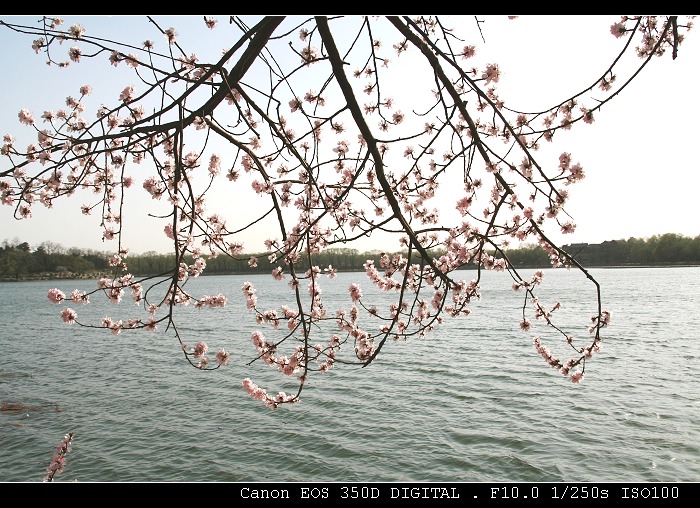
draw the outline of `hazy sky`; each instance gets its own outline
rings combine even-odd
[[[669,54],[656,58],[621,95],[597,113],[594,125],[577,125],[569,132],[556,134],[556,148],[568,152],[583,166],[587,178],[570,189],[571,196],[566,209],[578,225],[575,234],[561,235],[551,230],[551,238],[562,243],[590,242],[674,233],[695,237],[700,234],[696,193],[700,185],[700,164],[697,157],[700,109],[700,35],[694,29],[689,33],[674,62]],[[562,101],[600,76],[625,42],[612,36],[609,28],[620,16],[523,16],[515,20],[492,16],[481,16],[486,44],[475,38],[477,50],[499,64],[502,74],[497,90],[508,106],[531,112]],[[6,70],[0,84],[0,134],[20,135],[27,128],[19,124],[17,112],[27,106],[38,118],[45,109],[60,109],[68,95],[76,96],[79,85],[92,84],[96,102],[115,103],[114,90],[121,90],[126,83],[107,73],[90,73],[90,64],[81,63],[64,70],[46,66],[44,57],[31,50],[32,37],[22,36],[0,26],[0,65]],[[80,201],[62,199],[50,210],[36,204],[31,220],[17,221],[12,218],[13,207],[0,205],[0,240],[17,238],[35,247],[46,240],[69,247],[112,250],[114,246],[102,242],[98,215],[87,217],[80,214]],[[139,47],[144,39],[159,39],[144,17],[64,17],[66,28],[79,21],[91,36],[126,37]],[[129,233],[127,245],[132,252],[167,251],[170,244],[163,235],[137,234],[142,216],[135,215],[124,225],[138,230]],[[156,17],[164,28],[175,26],[186,52],[190,46],[191,25],[202,31],[202,16]],[[5,22],[33,24],[40,16],[0,16]],[[132,206],[151,200],[138,181]],[[227,41],[213,39],[209,54],[218,55]],[[374,242],[356,245],[361,250],[381,247]],[[458,23],[474,23],[472,16],[457,17]],[[191,43],[197,46],[205,42],[199,37]],[[228,16],[214,16],[227,23]],[[0,168],[7,169],[7,162],[0,162]]]

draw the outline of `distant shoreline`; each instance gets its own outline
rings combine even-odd
[[[24,282],[58,280],[96,280],[105,277],[114,277],[114,275],[106,272],[90,272],[81,274],[68,272],[44,272],[38,274],[19,277],[20,278],[8,277],[0,277],[0,283],[7,282]],[[638,264],[598,265],[582,265],[586,269],[608,269],[631,268],[659,268],[670,267],[679,268],[700,266],[700,263],[694,263],[672,263]],[[236,275],[263,275],[267,272],[263,272],[259,271],[246,271],[223,273],[203,273],[200,277]],[[548,269],[552,266],[531,265],[523,265],[514,267],[517,269]],[[338,272],[348,272],[363,273],[363,270],[340,270],[339,268]],[[132,274],[136,277],[147,277],[152,276],[155,274]],[[463,270],[475,271],[477,267],[464,267]],[[565,269],[565,267],[557,267],[560,268]]]

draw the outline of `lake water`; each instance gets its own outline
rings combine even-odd
[[[64,324],[46,295],[53,286],[64,291],[94,289],[94,281],[37,281],[0,284],[0,402],[25,405],[26,411],[0,411],[0,482],[41,482],[55,447],[66,432],[76,433],[65,471],[55,481],[108,482],[700,482],[700,314],[700,267],[669,268],[592,269],[603,288],[603,307],[612,310],[611,326],[604,330],[602,351],[587,363],[585,381],[577,386],[547,366],[532,346],[532,333],[524,333],[518,326],[522,294],[513,292],[504,273],[483,273],[481,300],[473,304],[470,317],[451,319],[427,338],[387,344],[377,362],[364,369],[340,364],[324,375],[310,377],[300,403],[271,410],[242,391],[241,380],[248,376],[274,393],[293,386],[280,384],[281,376],[262,364],[245,365],[254,356],[249,333],[258,328],[246,310],[240,287],[248,279],[257,287],[261,308],[273,308],[278,284],[269,276],[216,276],[195,278],[193,288],[205,294],[226,293],[229,305],[219,309],[186,309],[182,330],[188,343],[206,340],[214,351],[222,346],[232,351],[230,366],[211,372],[196,371],[184,361],[176,339],[164,332],[123,332],[119,335]],[[588,318],[596,308],[592,288],[579,273],[547,269],[541,292],[544,301],[562,300],[561,319],[574,334],[587,335]],[[322,283],[330,311],[334,296],[346,295],[349,283],[358,279],[366,294],[372,292],[363,274],[343,273]],[[79,311],[127,318],[129,302],[116,306],[94,297],[89,307],[70,306]],[[549,346],[566,358],[563,342],[549,331],[541,334]]]

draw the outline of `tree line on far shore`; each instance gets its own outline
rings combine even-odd
[[[44,278],[97,278],[121,273],[121,268],[109,266],[109,260],[113,253],[87,249],[67,248],[52,242],[44,242],[35,247],[16,239],[4,240],[0,248],[0,279],[5,281]],[[634,238],[608,241],[598,244],[579,243],[562,246],[566,251],[584,266],[634,266],[700,264],[700,236],[691,237],[670,233],[640,239]],[[207,258],[205,274],[212,275],[247,273],[268,273],[281,263],[271,263],[264,254],[249,254],[235,257],[223,256]],[[324,268],[330,265],[338,271],[363,271],[365,262],[371,258],[378,268],[382,251],[361,252],[356,249],[330,248],[316,255],[313,263]],[[127,259],[129,272],[138,276],[162,274],[172,270],[175,263],[175,255],[147,252],[142,254],[130,254]],[[538,246],[529,244],[504,251],[512,264],[519,268],[545,268],[550,266],[548,254]],[[247,264],[251,256],[258,256],[258,267],[252,268]]]

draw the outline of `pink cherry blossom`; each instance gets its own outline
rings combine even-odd
[[[469,45],[464,47],[462,51],[462,56],[465,60],[466,59],[473,57],[476,53],[474,45]]]
[[[77,315],[76,313],[73,309],[67,308],[62,311],[61,312],[61,316],[64,322],[69,323],[67,324],[72,324],[76,321]]]
[[[317,58],[318,54],[318,50],[309,46],[302,48],[301,54],[302,60],[306,66],[310,64]]]
[[[229,352],[224,350],[225,349],[220,349],[216,354],[215,358],[218,364],[222,366],[228,365],[230,357],[230,353]]]
[[[74,24],[76,25],[71,26],[69,30],[70,35],[75,38],[80,38],[85,34],[86,30],[83,26],[79,24]]]
[[[284,391],[261,388],[246,377],[243,389],[271,409],[296,401],[309,377],[349,363],[368,363],[393,342],[424,338],[446,319],[468,317],[486,271],[508,272],[505,283],[522,305],[514,320],[527,335],[535,328],[548,330],[534,340],[535,354],[573,383],[581,382],[587,362],[598,353],[611,316],[607,310],[584,316],[581,338],[562,327],[559,305],[538,296],[544,271],[531,275],[510,262],[508,250],[525,241],[542,249],[552,268],[583,269],[574,253],[566,253],[549,235],[576,231],[568,206],[585,171],[570,152],[539,150],[544,141],[551,142],[613,110],[606,104],[628,87],[609,93],[617,81],[627,84],[631,72],[617,64],[561,97],[532,109],[506,101],[508,90],[498,90],[502,68],[487,59],[477,62],[473,36],[430,16],[415,22],[397,16],[388,20],[398,28],[388,43],[381,43],[372,17],[346,21],[309,17],[291,30],[276,29],[277,18],[267,17],[248,31],[245,21],[234,16],[230,20],[241,32],[209,61],[187,52],[174,28],[153,24],[145,37],[165,37],[168,43],[146,40],[141,48],[100,36],[85,38],[81,25],[58,31],[59,18],[44,18],[40,28],[23,27],[39,59],[62,68],[96,56],[117,81],[103,102],[84,84],[77,96],[44,108],[39,129],[30,110],[15,107],[26,142],[6,134],[0,151],[6,165],[0,178],[0,200],[13,218],[30,218],[38,205],[50,209],[67,195],[81,195],[81,212],[91,215],[105,241],[118,245],[108,262],[110,275],[98,279],[98,287],[70,293],[71,307],[106,297],[115,316],[89,322],[64,306],[59,315],[65,323],[103,328],[96,333],[135,334],[160,329],[180,346],[187,365],[213,370],[228,365],[231,353],[215,345],[208,361],[208,346],[186,322],[190,306],[210,323],[228,323],[227,298],[219,288],[204,290],[206,272],[218,270],[221,257],[253,272],[272,273],[276,291],[258,293],[249,281],[242,284],[245,319],[249,321],[252,341],[240,350],[245,365],[256,363],[283,375]],[[691,19],[662,16],[632,16],[604,25],[610,44],[646,57],[679,51]],[[125,247],[139,216],[153,220],[154,236],[172,249],[163,268],[137,266],[143,275],[133,276]],[[368,239],[371,243],[381,234],[394,244],[364,264],[364,272],[344,284],[350,299],[329,300],[337,291],[334,279],[341,265],[333,251]],[[393,56],[423,58],[424,47],[442,48],[439,59],[430,58],[399,78],[391,73]],[[331,26],[347,26],[354,48],[338,53],[327,32]],[[244,85],[248,64],[270,80],[269,85]],[[196,36],[212,35],[218,20],[205,15]],[[47,298],[56,305],[64,302],[66,295],[54,287]],[[299,59],[291,64],[275,55],[278,46]],[[432,69],[428,86],[409,74]],[[147,201],[142,210],[130,208],[134,198]],[[476,268],[473,280],[461,280],[466,269]],[[446,33],[456,42],[446,49],[441,42]],[[363,295],[362,277],[374,287]]]
[[[21,109],[18,115],[20,122],[26,125],[32,125],[36,122],[35,121],[33,114],[27,109]]]
[[[149,318],[145,324],[145,329],[149,331],[153,332],[157,330],[157,320],[154,318]]]
[[[135,85],[127,85],[120,94],[119,99],[123,102],[129,102],[133,100],[134,86]]]
[[[610,32],[617,38],[623,37],[625,35],[626,31],[625,26],[623,22],[618,22],[613,24],[610,28]]]
[[[200,358],[208,351],[208,347],[206,343],[204,342],[198,342],[195,346],[193,350],[193,354],[194,358]]]
[[[492,63],[487,65],[485,70],[482,75],[482,79],[484,79],[487,85],[492,82],[496,83],[500,80],[500,70],[498,64]]]
[[[167,39],[169,44],[171,45],[175,44],[177,33],[174,28],[173,29],[172,27],[165,30],[164,33]]]
[[[66,456],[71,450],[72,440],[75,434],[71,433],[65,435],[57,447],[52,457],[50,464],[46,469],[47,473],[44,478],[44,482],[52,482],[55,476],[60,475],[65,468],[66,464]]]
[[[354,283],[352,283],[349,288],[349,290],[351,297],[352,301],[355,302],[361,299],[363,295],[361,290],[358,284]]]
[[[42,36],[41,38],[34,40],[32,45],[32,49],[38,54],[43,47],[45,47],[46,40],[45,42],[45,40]]]
[[[79,62],[82,55],[82,50],[78,47],[71,47],[69,51],[69,56],[71,60],[77,63]]]
[[[56,304],[59,304],[65,300],[66,296],[62,291],[56,288],[54,288],[49,290],[48,295],[48,299],[52,302]]]

